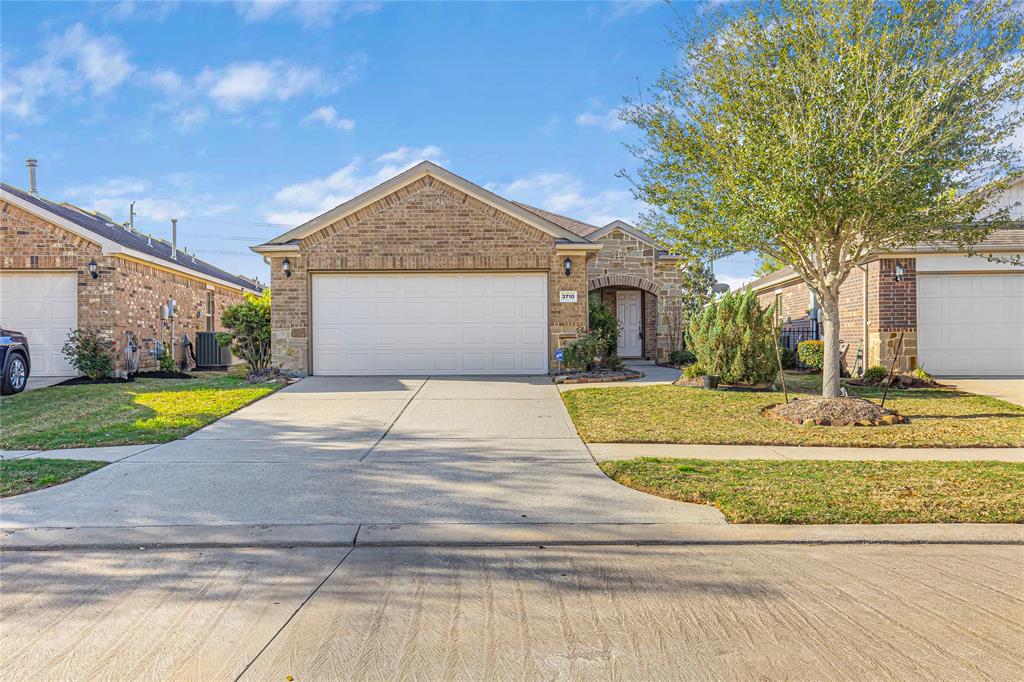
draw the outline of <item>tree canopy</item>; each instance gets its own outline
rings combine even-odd
[[[642,130],[642,142],[631,148],[641,163],[634,180],[636,196],[654,208],[645,220],[676,251],[711,259],[738,252],[755,252],[771,263],[792,265],[819,297],[826,325],[825,395],[838,395],[838,289],[850,272],[872,252],[942,240],[968,249],[1009,220],[1009,211],[989,209],[992,198],[1020,174],[1020,157],[1010,140],[1022,121],[1021,99],[1024,76],[1022,15],[1015,0],[902,0],[778,0],[755,10],[708,12],[701,21],[674,34],[683,55],[681,62],[661,75],[648,100],[629,102],[622,116]]]

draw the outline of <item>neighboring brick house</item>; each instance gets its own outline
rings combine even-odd
[[[161,317],[161,306],[172,297],[176,302],[175,337],[179,342],[186,333],[194,343],[196,332],[221,330],[220,313],[226,307],[242,300],[242,291],[258,292],[257,282],[224,271],[180,250],[172,250],[170,243],[131,230],[104,217],[67,204],[55,203],[6,184],[0,186],[0,324],[23,332],[29,337],[33,376],[71,376],[75,373],[60,351],[69,330],[77,328],[97,329],[109,334],[117,349],[117,370],[123,369],[123,350],[127,331],[135,334],[141,345],[140,368],[153,368],[157,361],[150,352],[158,340],[169,341],[170,334]]]
[[[673,278],[675,259],[657,247],[650,238],[620,221],[601,228],[504,199],[432,163],[425,162],[254,249],[271,265],[273,362],[289,370],[319,374],[534,374],[556,370],[554,351],[572,341],[588,323],[588,294],[594,292],[617,307],[626,345],[620,344],[620,354],[663,359],[678,342],[678,275]]]
[[[1013,256],[1024,256],[1024,229],[1007,229],[995,232],[977,250],[1002,260],[967,255],[949,245],[923,245],[875,255],[851,273],[840,289],[840,337],[847,350],[843,363],[852,371],[858,348],[866,353],[866,366],[891,362],[902,332],[903,340],[897,367],[907,370],[920,366],[938,376],[1024,376],[1024,269],[1004,261]],[[763,305],[777,304],[777,315],[783,331],[797,338],[814,336],[819,310],[807,286],[790,266],[750,283]],[[1024,195],[1024,182],[1017,182],[1004,197],[1007,206],[1015,206]]]

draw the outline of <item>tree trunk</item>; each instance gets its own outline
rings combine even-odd
[[[838,295],[821,296],[821,308],[824,337],[822,381],[822,396],[826,398],[839,397],[840,393],[840,329]]]

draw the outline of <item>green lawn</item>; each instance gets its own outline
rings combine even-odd
[[[733,523],[819,524],[838,523],[1024,523],[1024,464],[996,462],[923,462],[795,460],[791,461],[663,459],[642,458],[601,463],[601,468],[611,479],[637,490],[679,501],[714,505]]]
[[[886,404],[911,420],[909,424],[878,427],[798,426],[762,416],[763,408],[783,401],[783,392],[715,391],[669,385],[581,389],[561,394],[581,436],[588,442],[613,442],[887,447],[1024,447],[1024,408],[996,399],[948,389],[919,389],[890,391]],[[820,388],[820,375],[787,375],[791,394],[815,394]],[[848,386],[851,395],[876,400],[881,399],[881,389]]]
[[[48,487],[69,481],[104,467],[108,462],[53,459],[24,458],[22,459],[0,461],[0,498],[16,495]]]
[[[280,384],[248,385],[240,375],[221,373],[188,380],[141,379],[128,383],[48,387],[4,398],[0,407],[0,446],[4,449],[43,449],[168,442],[182,437],[276,390]]]

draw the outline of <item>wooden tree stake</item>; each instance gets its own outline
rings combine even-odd
[[[902,345],[904,336],[904,332],[901,330],[896,349],[891,363],[889,372],[880,407],[884,407],[885,402],[894,371],[895,365],[898,360],[899,355]]]

